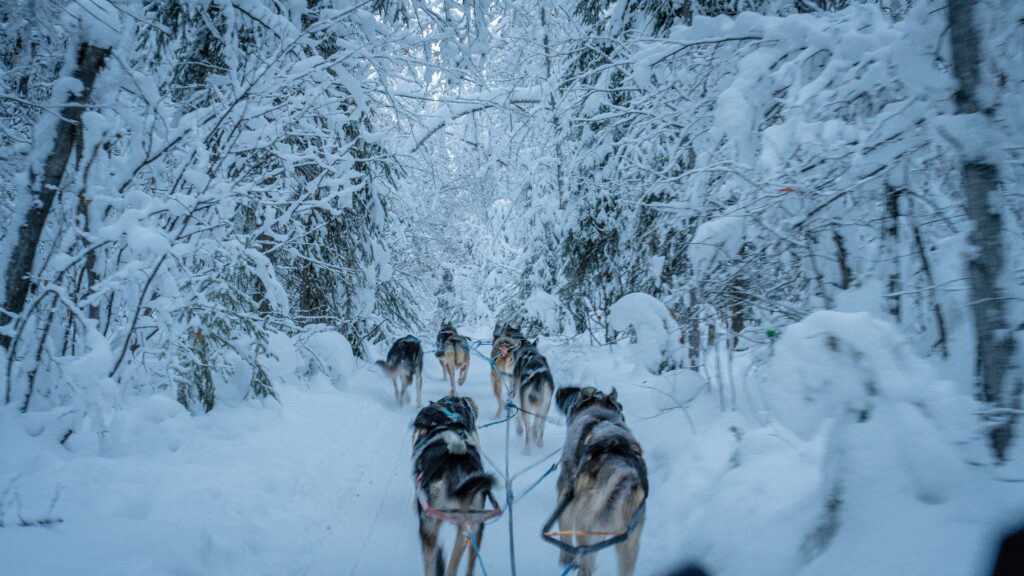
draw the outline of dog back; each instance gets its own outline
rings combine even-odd
[[[448,396],[420,410],[414,422],[414,473],[418,482],[434,505],[445,503],[462,506],[477,495],[491,489],[494,478],[483,472],[483,464],[476,437],[476,419],[475,408],[470,399]]]
[[[649,490],[647,470],[640,445],[626,426],[621,412],[599,405],[594,405],[572,414],[561,461],[562,471],[558,480],[559,493],[563,496],[571,492],[591,517],[597,519],[610,517],[617,510],[627,507],[634,509],[641,504]]]
[[[388,351],[387,358],[387,364],[394,368],[402,368],[410,373],[415,373],[422,369],[422,348],[418,339],[413,336],[409,335],[397,340]]]
[[[540,352],[535,343],[526,342],[515,349],[514,379],[519,388],[520,395],[533,394],[547,388],[553,389],[554,383],[546,358]]]

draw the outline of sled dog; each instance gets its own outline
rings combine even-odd
[[[618,572],[620,576],[631,576],[634,572],[643,524],[642,511],[648,491],[647,471],[640,446],[625,424],[616,391],[606,394],[591,387],[569,387],[558,389],[555,402],[568,419],[568,428],[561,460],[561,472],[557,483],[559,503],[571,499],[559,519],[560,540],[571,545],[572,536],[563,532],[575,531],[576,546],[593,543],[587,532],[621,533],[626,531],[635,514],[642,516],[626,540],[615,545],[618,558]],[[594,553],[582,557],[579,575],[586,576],[593,574],[595,567]],[[564,550],[559,558],[564,566],[573,559]],[[606,539],[607,535],[595,535],[595,541]]]
[[[467,544],[467,536],[458,527],[451,556],[445,569],[443,548],[437,543],[443,520],[432,514],[457,515],[485,509],[487,496],[493,487],[494,477],[484,472],[476,429],[477,407],[469,397],[447,396],[419,410],[413,425],[413,459],[417,496],[415,504],[419,519],[419,531],[422,549],[425,576],[455,576]],[[484,523],[468,526],[477,545],[481,545]],[[469,546],[467,575],[472,576],[476,559],[475,549]]]
[[[492,387],[497,403],[496,419],[501,417],[504,404],[504,382],[511,382],[514,366],[514,352],[526,339],[519,329],[507,323],[500,325],[496,323],[493,335],[491,357],[494,363],[491,373]]]
[[[523,452],[528,454],[531,440],[539,447],[543,445],[543,435],[554,389],[554,381],[546,359],[537,348],[538,340],[532,342],[524,341],[515,350],[512,382],[514,397],[522,409],[516,422],[517,433],[522,434],[525,430],[525,441]]]
[[[470,358],[467,338],[458,334],[456,330],[450,322],[444,321],[438,334],[435,350],[435,354],[438,358],[445,375],[450,379],[450,395],[456,396],[456,371],[458,371],[458,385],[462,386],[467,378]]]
[[[423,362],[423,351],[419,340],[411,334],[395,341],[389,350],[386,360],[378,360],[377,363],[391,379],[395,390],[396,402],[401,406],[405,404],[407,390],[416,379],[416,401],[417,407],[422,406]]]

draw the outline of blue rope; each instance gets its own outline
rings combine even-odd
[[[511,415],[501,419],[497,420],[478,426],[478,429],[482,429],[491,426],[502,423],[515,418],[518,414],[521,409],[513,403],[507,401],[506,405],[506,409],[511,409],[512,411]]]
[[[518,498],[521,499],[524,497],[544,480],[548,476],[556,470],[558,466],[558,462],[550,466],[546,472],[545,472],[527,488],[523,492],[519,494]]]
[[[561,576],[568,576],[573,570],[578,569],[577,559],[575,559],[567,565],[565,569],[561,574]]]
[[[479,565],[483,576],[488,576],[485,566],[483,562],[481,553],[475,537],[472,532],[472,530],[464,530],[467,535],[476,554]]]
[[[438,404],[435,406],[446,416],[454,423],[458,423],[462,421],[459,415]]]

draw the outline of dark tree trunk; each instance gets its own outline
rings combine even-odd
[[[967,215],[973,227],[969,238],[975,249],[968,261],[971,306],[977,338],[975,384],[977,397],[994,407],[990,417],[989,439],[997,461],[1005,461],[1014,433],[1014,426],[1018,418],[1021,392],[1024,385],[1015,353],[1014,335],[1009,326],[1006,296],[999,282],[1004,273],[1003,228],[996,197],[999,181],[998,167],[983,158],[972,156],[975,150],[961,150],[964,156],[962,168]],[[976,91],[981,79],[979,72],[981,53],[973,16],[974,1],[969,0],[949,0],[949,13],[954,73],[959,83],[959,89],[955,95],[958,114],[980,114],[988,116],[992,113],[981,108]]]
[[[836,246],[836,258],[840,273],[840,279],[838,287],[842,290],[848,290],[852,283],[852,272],[848,263],[848,256],[843,236],[839,232],[837,228],[833,228],[833,240]]]
[[[80,120],[84,105],[89,101],[95,80],[109,51],[86,44],[81,44],[78,49],[73,76],[82,83],[82,91],[78,94],[69,94],[64,107],[60,111],[61,118],[54,129],[52,147],[44,163],[41,175],[30,167],[28,192],[32,198],[23,220],[17,229],[17,241],[13,246],[8,260],[4,300],[4,312],[0,312],[0,325],[6,326],[22,312],[31,286],[31,277],[38,246],[48,214],[65,171],[69,158],[80,132]],[[6,334],[0,334],[0,347],[9,348],[11,338]]]
[[[885,223],[885,244],[890,260],[888,264],[888,271],[887,288],[889,292],[887,307],[888,312],[898,323],[901,316],[901,296],[902,286],[900,270],[901,270],[899,233],[900,203],[901,190],[897,187],[886,185],[886,203],[887,213]]]

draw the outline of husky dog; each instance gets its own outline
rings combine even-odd
[[[391,379],[395,390],[396,401],[401,407],[406,401],[406,393],[415,378],[417,395],[416,401],[417,407],[422,406],[422,386],[423,352],[419,340],[411,334],[395,341],[389,350],[386,360],[380,360],[376,362]],[[399,379],[402,383],[399,388]]]
[[[457,571],[468,541],[459,527],[451,555],[445,570],[443,549],[438,544],[438,538],[443,520],[429,513],[427,507],[436,511],[451,514],[466,513],[483,509],[495,478],[484,472],[476,429],[477,406],[469,397],[447,396],[420,410],[413,424],[413,462],[418,494],[415,505],[419,518],[419,529],[425,576],[454,576]],[[477,546],[481,546],[484,524],[480,522],[475,526],[470,526]],[[476,559],[475,549],[469,547],[467,576],[472,576]]]
[[[491,373],[492,388],[498,405],[495,417],[500,419],[504,405],[503,379],[511,377],[514,367],[514,352],[526,339],[519,329],[507,323],[501,325],[496,322],[493,334],[491,357],[494,363]]]
[[[554,388],[553,378],[545,357],[538,351],[537,340],[531,342],[523,341],[514,352],[513,393],[521,408],[520,417],[516,422],[517,433],[522,434],[525,430],[525,443],[523,452],[528,454],[532,439],[538,447],[543,446],[543,434]]]
[[[448,376],[451,386],[449,395],[456,396],[456,385],[455,374],[458,370],[458,385],[462,387],[467,377],[470,358],[466,337],[459,335],[453,325],[449,321],[444,321],[439,332],[435,349],[435,354],[438,358],[444,373]]]
[[[576,532],[576,546],[590,544],[587,532],[625,532],[638,509],[644,505],[648,491],[647,471],[640,446],[625,424],[616,391],[606,394],[591,387],[569,387],[558,389],[555,402],[568,419],[568,428],[561,460],[561,472],[557,483],[559,503],[572,498],[559,519],[559,530]],[[620,576],[631,576],[634,572],[643,522],[642,517],[628,537],[616,545]],[[590,576],[595,570],[594,554],[581,558],[580,576]],[[559,557],[564,566],[573,560],[564,550]],[[562,542],[571,543],[571,536],[563,533]]]

